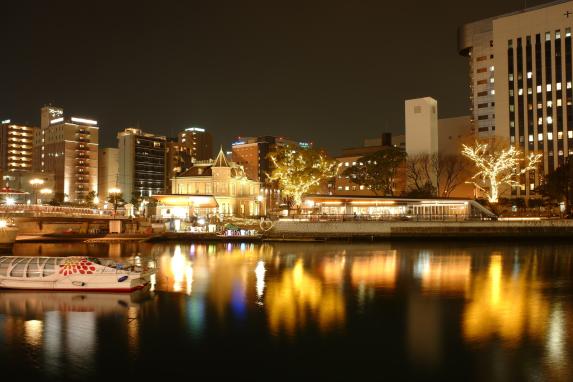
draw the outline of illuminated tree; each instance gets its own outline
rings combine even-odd
[[[328,158],[324,152],[312,149],[304,149],[294,146],[288,145],[279,148],[274,152],[270,153],[269,156],[274,166],[272,173],[268,175],[270,180],[277,181],[282,192],[282,194],[288,198],[292,198],[294,205],[300,205],[303,195],[316,188],[323,180],[336,176],[340,164],[335,160]]]
[[[351,166],[344,171],[343,175],[349,176],[352,182],[356,184],[365,186],[377,195],[393,195],[393,188],[398,169],[403,163],[406,157],[406,153],[401,149],[393,147],[388,147],[369,155],[362,157],[357,160],[355,165]]]
[[[481,184],[473,180],[472,183],[487,194],[488,199],[490,203],[498,203],[499,187],[505,184],[511,186],[520,184],[514,179],[519,175],[535,169],[542,155],[530,153],[524,165],[520,166],[523,159],[520,151],[511,145],[508,149],[497,148],[493,145],[476,142],[474,146],[469,146],[463,145],[462,154],[472,160],[478,172],[471,178],[475,180],[481,180]],[[482,184],[488,185],[490,189],[486,189]]]

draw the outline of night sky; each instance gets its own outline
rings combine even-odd
[[[467,61],[457,53],[457,27],[463,23],[523,8],[523,0],[437,1],[399,1],[392,5],[386,1],[334,0],[246,1],[234,0],[106,2],[100,1],[13,1],[0,2],[0,37],[2,56],[0,60],[0,118],[39,126],[39,110],[45,103],[63,107],[67,115],[92,117],[99,121],[102,147],[117,147],[116,132],[137,124],[146,131],[175,136],[176,132],[192,125],[204,127],[213,133],[215,145],[223,144],[227,149],[237,135],[276,135],[308,140],[335,153],[343,147],[360,146],[364,138],[379,136],[384,131],[403,132],[404,99],[431,96],[438,100],[440,118],[468,114]],[[528,6],[544,3],[530,0]]]

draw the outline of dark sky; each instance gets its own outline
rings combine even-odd
[[[467,114],[467,60],[457,54],[457,27],[466,22],[520,9],[524,0],[436,1],[331,0],[249,1],[234,0],[170,1],[32,1],[0,1],[0,118],[39,125],[39,108],[48,103],[62,107],[70,114],[92,117],[100,122],[100,139],[103,147],[116,146],[116,132],[136,123],[146,131],[170,135],[192,125],[205,127],[213,133],[215,144],[228,147],[237,135],[279,135],[310,140],[334,152],[343,147],[360,145],[363,138],[379,136],[382,131],[403,132],[403,101],[408,98],[431,96],[438,100],[440,118]],[[545,2],[529,0],[529,6]]]

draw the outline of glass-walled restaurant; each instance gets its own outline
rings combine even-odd
[[[300,218],[307,218],[311,220],[446,220],[489,219],[496,217],[493,213],[473,200],[463,199],[420,199],[379,197],[308,195],[303,200]]]

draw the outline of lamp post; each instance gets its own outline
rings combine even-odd
[[[37,191],[38,187],[44,184],[44,181],[41,179],[35,178],[30,180],[30,184],[32,185],[33,191],[34,200],[34,204],[38,204],[37,195]]]
[[[113,215],[115,216],[116,214],[119,196],[121,194],[121,190],[117,188],[111,188],[109,191],[109,195],[112,203],[113,205],[114,211]]]
[[[40,190],[40,194],[43,196],[51,195],[53,191],[51,189],[47,188],[44,188]],[[40,204],[42,204],[42,200],[40,198]]]

